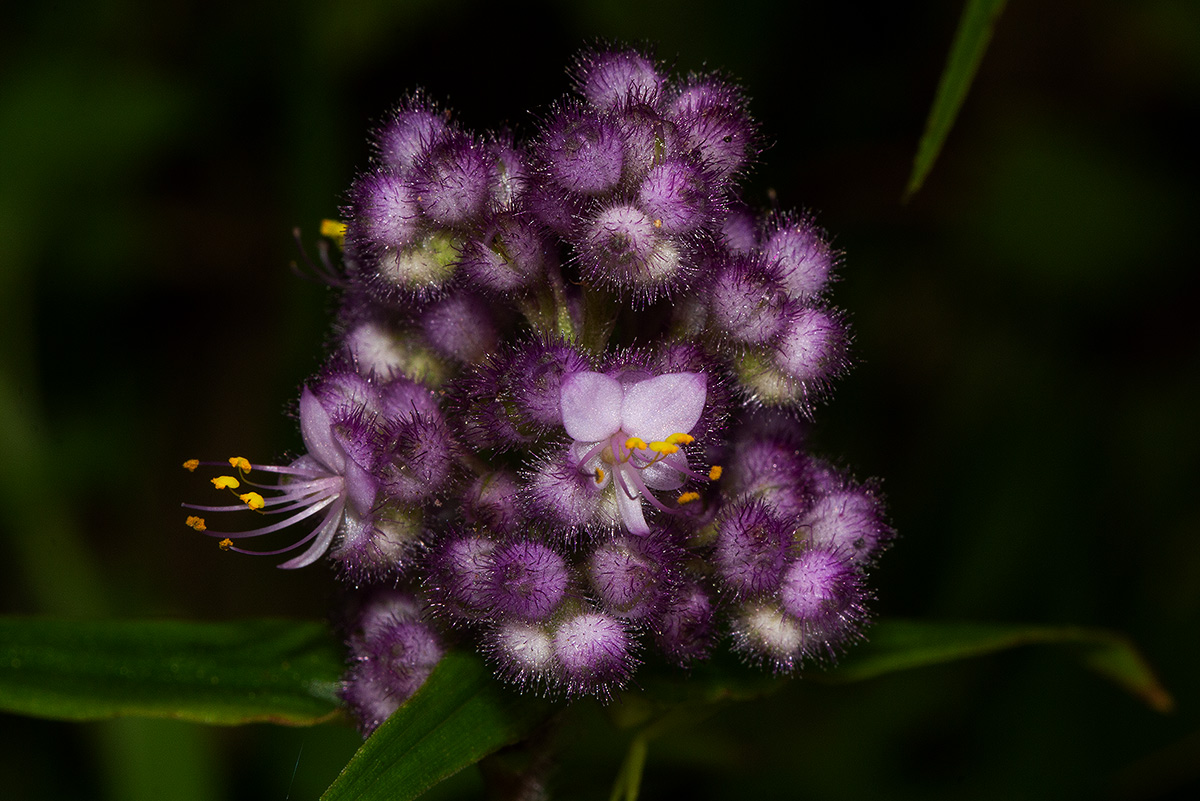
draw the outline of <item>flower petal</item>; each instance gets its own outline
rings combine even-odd
[[[631,468],[625,467],[616,468],[616,478],[614,491],[621,519],[627,530],[634,534],[642,535],[650,533],[650,529],[645,520],[642,505],[642,496],[622,478],[622,471]],[[630,497],[629,492],[633,492],[633,498]]]
[[[563,379],[561,390],[561,404],[564,427],[573,440],[585,442],[596,442],[606,439],[619,430],[621,422],[623,390],[618,380],[593,371],[570,374]]]
[[[639,437],[648,442],[664,440],[673,433],[688,433],[697,423],[704,407],[707,381],[705,373],[683,372],[662,375],[637,383],[625,390],[620,416],[621,427],[628,434]]]
[[[643,469],[641,473],[642,480],[650,488],[656,490],[676,490],[684,484],[684,475],[679,471],[688,469],[685,454],[679,452],[668,457]]]
[[[346,455],[333,438],[330,415],[320,403],[315,395],[309,388],[304,387],[299,404],[301,434],[309,455],[332,473],[339,474],[344,471]]]

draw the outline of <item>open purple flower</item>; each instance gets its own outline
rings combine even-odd
[[[694,441],[690,433],[699,421],[707,396],[707,378],[703,373],[681,372],[625,382],[597,372],[578,372],[564,378],[560,395],[564,428],[574,442],[571,447],[581,472],[592,476],[598,491],[614,484],[617,505],[623,525],[634,534],[649,534],[642,507],[643,500],[663,512],[675,511],[661,503],[650,490],[678,490],[689,477],[704,479],[711,477],[692,472],[680,447]],[[680,504],[697,499],[694,493],[686,493],[679,498]]]

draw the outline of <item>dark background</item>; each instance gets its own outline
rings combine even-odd
[[[817,421],[823,451],[883,480],[901,538],[873,576],[880,616],[1103,626],[1130,634],[1177,697],[1178,711],[1162,717],[1084,670],[1063,649],[1032,649],[837,688],[797,681],[773,699],[724,709],[705,723],[652,745],[644,798],[1183,798],[1200,788],[1200,548],[1196,219],[1200,204],[1195,157],[1200,91],[1200,5],[1190,1],[1010,3],[950,140],[925,189],[905,206],[899,199],[962,5],[802,3],[644,2],[605,0],[534,6],[459,1],[220,5],[120,1],[22,4],[7,8],[0,60],[0,592],[0,611],[66,616],[223,618],[325,615],[335,582],[326,570],[275,571],[272,560],[230,557],[184,527],[179,503],[203,490],[178,464],[186,457],[276,459],[300,444],[286,408],[321,358],[332,294],[289,273],[296,224],[310,244],[368,154],[364,132],[406,91],[422,85],[477,131],[507,123],[530,132],[535,113],[568,89],[564,67],[578,47],[600,36],[657,43],[657,54],[683,71],[720,67],[743,82],[772,145],[746,187],[750,203],[813,209],[847,255],[835,300],[853,314],[859,364]],[[315,798],[359,742],[351,729],[208,728],[153,720],[74,725],[0,717],[0,769],[6,798],[208,799]],[[606,798],[625,742],[596,711],[583,707],[552,787],[562,797]],[[439,792],[475,797],[483,785],[471,769]]]

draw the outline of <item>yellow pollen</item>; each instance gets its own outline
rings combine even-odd
[[[595,479],[598,484],[604,482],[605,474],[602,468],[597,467],[595,471]]]
[[[691,492],[685,492],[678,497],[677,502],[682,505],[694,502],[700,499],[699,493],[693,491]]]
[[[338,246],[342,247],[348,226],[346,224],[339,221],[324,219],[321,223],[320,231],[321,235],[335,241]]]
[[[648,447],[646,442],[640,438],[636,437],[629,437],[624,444],[626,449],[632,450],[635,449],[645,449]]]
[[[243,457],[230,457],[228,461],[232,467],[244,473],[250,472],[251,468],[251,463]]]
[[[653,227],[656,229],[661,229],[664,222],[660,219],[655,219],[653,222]]]
[[[694,437],[685,433],[673,433],[665,441],[670,444],[681,445],[689,444],[694,441]]]
[[[224,551],[228,551],[232,547],[233,543],[231,539],[227,538],[221,540],[218,544],[219,548]]]
[[[202,531],[206,530],[205,520],[201,517],[195,516],[188,516],[185,522],[187,526],[197,531]]]
[[[715,481],[721,477],[723,470],[721,466],[715,465],[710,468],[709,475],[710,480]]]
[[[665,441],[656,441],[649,444],[649,449],[657,453],[664,455],[668,455],[673,454],[679,451],[678,446]]]
[[[239,499],[245,503],[250,509],[255,510],[263,508],[265,504],[264,498],[258,492],[250,492],[239,496]]]
[[[221,476],[211,479],[214,486],[218,489],[235,489],[240,486],[240,482],[235,478],[231,476]]]
[[[183,468],[190,472],[194,472],[199,465],[199,459],[189,459],[182,464]]]

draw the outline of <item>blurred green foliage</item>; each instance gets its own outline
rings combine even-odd
[[[325,571],[277,572],[269,560],[230,557],[184,528],[178,503],[200,490],[178,465],[184,458],[274,458],[300,445],[287,406],[321,357],[332,294],[289,273],[295,224],[312,237],[367,157],[364,130],[415,85],[447,101],[469,127],[536,126],[536,112],[567,89],[563,67],[581,44],[600,36],[652,42],[681,71],[720,67],[742,80],[772,144],[745,190],[750,203],[813,207],[847,255],[836,300],[853,313],[860,365],[818,417],[817,438],[828,454],[884,481],[901,539],[876,572],[877,609],[890,616],[1086,625],[1122,630],[1141,646],[1179,702],[1177,714],[1162,718],[1051,652],[1020,652],[842,687],[793,682],[769,701],[742,704],[650,745],[642,797],[958,798],[1152,798],[1200,786],[1200,664],[1200,513],[1195,501],[1200,445],[1200,290],[1194,244],[1200,189],[1194,153],[1200,107],[1200,7],[1188,0],[1009,3],[938,165],[907,207],[898,203],[962,4],[862,4],[585,1],[568,5],[405,2],[255,4],[78,0],[10,7],[0,68],[0,535],[7,547],[0,584],[4,613],[205,619],[325,615],[337,588]],[[201,728],[162,720],[73,725],[5,717],[0,770],[9,798],[316,798],[360,742],[350,729]],[[563,797],[606,798],[628,742],[614,736],[600,709],[580,706],[552,786]],[[479,777],[470,770],[438,790],[436,797],[478,796]]]

